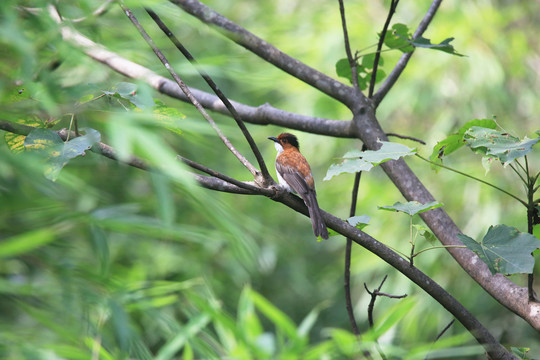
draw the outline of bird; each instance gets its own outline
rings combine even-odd
[[[324,222],[321,211],[317,200],[314,179],[309,165],[304,156],[300,153],[298,140],[295,135],[288,133],[282,133],[275,137],[267,137],[274,142],[277,153],[275,162],[275,166],[278,179],[280,185],[290,192],[295,192],[303,199],[308,209],[314,233],[316,237],[320,237],[324,239],[328,239],[328,231]]]

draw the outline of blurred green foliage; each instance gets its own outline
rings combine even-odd
[[[351,333],[343,301],[343,239],[336,237],[320,243],[313,239],[308,219],[265,198],[210,192],[197,187],[174,156],[178,153],[239,179],[250,180],[250,175],[225,149],[207,124],[190,106],[158,95],[142,83],[136,88],[179,112],[169,115],[177,120],[166,124],[152,110],[126,111],[120,99],[103,95],[127,80],[62,41],[58,28],[44,10],[32,15],[23,6],[45,9],[46,1],[0,1],[0,119],[56,128],[69,127],[74,113],[80,126],[98,130],[105,142],[117,148],[122,159],[137,154],[159,171],[148,173],[88,152],[68,162],[54,183],[44,177],[45,163],[31,152],[13,154],[4,141],[0,147],[0,357],[13,359],[232,358],[348,358],[367,348],[376,356],[378,345],[392,358],[420,359],[426,356],[483,358],[483,351],[461,325],[455,323],[440,341],[432,342],[452,318],[440,305],[372,254],[355,247],[352,261],[352,295],[362,338],[360,345]],[[501,126],[521,138],[538,130],[540,5],[536,2],[444,2],[425,36],[435,44],[454,36],[453,44],[466,58],[417,49],[398,83],[377,110],[384,129],[424,139],[428,146],[406,143],[427,156],[435,144],[470,120],[495,117]],[[254,106],[266,103],[289,111],[336,119],[350,119],[348,109],[240,48],[169,3],[152,0],[151,4],[230,98]],[[325,1],[228,2],[211,0],[205,3],[292,56],[333,77],[344,50],[337,3]],[[436,173],[426,163],[414,158],[406,160],[466,234],[477,239],[491,225],[503,222],[526,231],[526,218],[522,207],[494,190],[442,170]],[[537,332],[493,300],[460,269],[445,250],[434,250],[417,257],[414,263],[462,301],[506,346],[530,347],[532,356],[540,357]],[[84,1],[59,3],[61,14],[68,19],[88,17],[72,26],[96,42],[165,76],[166,72],[116,4],[101,17],[92,17],[97,2]],[[298,132],[303,152],[313,167],[321,208],[344,218],[348,217],[352,174],[322,182],[328,168],[342,153],[361,146],[353,140],[329,138]],[[367,232],[392,247],[408,253],[409,219],[376,208],[404,199],[377,167],[362,177],[357,214],[372,217]],[[353,50],[375,45],[389,4],[377,1],[346,3]],[[140,8],[133,9],[188,85],[208,90],[189,64],[176,53]],[[376,328],[368,330],[366,309],[369,299],[361,284],[375,289],[386,274],[385,292],[408,295],[406,300],[380,298],[375,307]],[[425,0],[400,4],[394,20],[414,30],[431,2]],[[271,165],[276,153],[267,139],[284,129],[247,125]],[[485,175],[477,157],[462,150],[447,163],[481,178]],[[511,173],[494,164],[487,179],[515,193],[522,191]],[[229,118],[215,114],[216,122],[245,155],[250,149]],[[389,73],[402,52],[385,52],[382,72]],[[525,277],[513,276],[514,281],[525,285]]]

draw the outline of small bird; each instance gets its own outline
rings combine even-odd
[[[313,229],[315,236],[328,239],[328,232],[323,219],[322,214],[317,201],[314,181],[310,167],[307,161],[299,150],[299,144],[296,136],[289,133],[283,133],[275,137],[267,137],[275,143],[275,147],[278,153],[275,162],[275,166],[279,183],[291,192],[296,192],[304,201],[308,209],[312,224]]]

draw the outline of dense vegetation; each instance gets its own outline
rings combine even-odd
[[[350,286],[358,337],[349,320],[343,288],[345,237],[338,235],[322,242],[314,239],[309,220],[301,214],[302,203],[287,195],[272,199],[270,187],[255,196],[204,189],[187,159],[241,181],[254,181],[254,176],[228,151],[207,121],[191,104],[174,98],[164,85],[158,90],[151,76],[129,76],[138,70],[123,62],[116,68],[72,31],[79,33],[110,51],[165,77],[171,77],[117,3],[104,1],[105,11],[96,13],[95,1],[50,5],[47,1],[0,1],[0,181],[0,357],[43,359],[301,358],[306,359],[380,357],[412,359],[435,358],[485,359],[486,347],[456,313],[442,306],[439,298],[413,282],[393,262],[358,245],[372,240],[336,220],[326,221],[335,232],[353,237]],[[483,239],[490,226],[501,224],[538,236],[538,192],[524,190],[522,180],[534,179],[529,190],[538,190],[538,149],[540,74],[540,5],[536,2],[443,2],[421,40],[411,38],[432,2],[428,1],[401,2],[391,20],[381,62],[375,55],[380,34],[393,2],[345,2],[351,53],[358,57],[359,88],[368,96],[373,61],[378,61],[380,74],[373,93],[381,89],[401,57],[416,49],[396,84],[377,102],[376,119],[384,131],[412,138],[388,138],[407,147],[389,151],[396,157],[376,158],[362,174],[355,214],[369,225],[362,230],[395,251],[451,294],[500,344],[520,358],[540,358],[540,306],[528,297],[528,272],[537,274],[529,290],[538,289],[540,270],[529,253],[538,248],[535,237],[524,238],[516,267],[509,270],[496,256],[489,268],[500,293],[482,282],[481,270],[461,267],[448,251],[468,251],[462,248],[432,249],[407,260],[409,254],[440,245],[452,231],[435,227],[434,215],[445,211],[470,241]],[[195,69],[168,40],[144,10],[147,5],[160,16],[218,86],[235,104],[274,178],[274,145],[266,139],[286,130],[299,136],[301,150],[312,166],[320,207],[338,218],[349,219],[355,168],[328,172],[351,149],[358,159],[363,142],[373,152],[377,140],[361,132],[346,131],[340,123],[364,121],[355,101],[348,103],[316,81],[298,80],[298,63],[288,73],[230,40],[231,35],[217,25],[208,26],[182,9],[184,1],[125,1],[186,85],[214,94]],[[208,2],[204,4],[292,57],[352,89],[355,84],[346,51],[338,1]],[[395,203],[418,199],[389,174],[397,162],[408,165],[437,201],[420,217],[389,211]],[[231,143],[254,165],[258,160],[226,109],[208,112]],[[515,159],[492,153],[490,147],[478,143],[480,128],[497,131],[488,135],[519,144]],[[387,278],[379,291],[400,297],[378,297],[374,309],[370,310],[371,293]],[[497,189],[426,161],[431,160],[495,185]],[[500,189],[522,199],[528,209]],[[519,294],[504,293],[514,283]],[[203,106],[214,107],[211,97]]]

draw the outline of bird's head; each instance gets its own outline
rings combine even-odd
[[[282,133],[275,137],[269,137],[267,138],[275,142],[275,145],[278,152],[280,152],[287,148],[291,146],[299,150],[299,145],[297,137],[295,135],[288,133]]]

